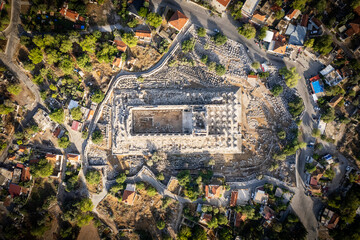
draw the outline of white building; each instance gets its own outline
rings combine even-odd
[[[247,17],[251,17],[255,11],[258,4],[259,4],[260,0],[246,0],[242,8],[242,14]]]

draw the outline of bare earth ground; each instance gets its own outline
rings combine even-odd
[[[100,26],[103,25],[111,24],[115,24],[117,20],[121,19],[120,18],[116,13],[115,8],[111,0],[105,0],[103,5],[95,4],[87,4],[87,13],[89,14],[90,18],[90,23],[91,25],[96,24]]]
[[[143,230],[151,234],[153,239],[158,239],[160,235],[160,231],[156,228],[156,222],[160,219],[164,219],[168,227],[174,228],[175,227],[178,211],[178,205],[175,201],[166,209],[162,209],[162,195],[157,195],[153,197],[149,197],[144,190],[140,190],[141,193],[137,194],[133,207],[120,202],[113,196],[109,195],[98,205],[97,210],[104,215],[111,218],[116,224],[118,229],[122,229],[125,231],[129,229]],[[111,211],[112,217],[108,216]]]
[[[133,71],[142,71],[146,70],[152,66],[157,62],[160,60],[161,56],[154,48],[147,46],[144,47],[140,46],[135,46],[137,47],[131,48],[131,52],[135,59],[137,57],[137,61],[135,62]]]
[[[95,226],[93,221],[92,220],[89,224],[81,228],[80,232],[78,236],[77,240],[96,240],[100,239],[97,228]]]

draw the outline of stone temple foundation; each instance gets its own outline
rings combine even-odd
[[[149,89],[140,91],[132,90],[115,90],[113,98],[112,113],[112,151],[114,155],[140,155],[150,151],[160,151],[168,153],[241,153],[241,131],[240,127],[241,113],[241,91],[238,89],[231,88],[229,89],[205,89],[173,90]]]

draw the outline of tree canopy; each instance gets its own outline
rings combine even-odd
[[[35,177],[49,177],[53,172],[53,166],[45,159],[41,159],[37,164],[31,167],[31,174]]]
[[[7,91],[12,94],[14,95],[18,95],[22,90],[21,86],[19,85],[21,84],[9,84],[7,87]]]
[[[276,85],[275,84],[271,90],[272,93],[275,97],[280,95],[283,91],[283,87],[281,85],[277,84]]]
[[[260,29],[259,35],[258,33],[258,38],[259,40],[263,40],[266,36],[267,30],[268,32],[268,27],[264,26]]]
[[[303,101],[301,97],[296,96],[292,101],[288,103],[289,111],[292,116],[295,117],[299,116],[303,111],[304,110],[304,106]]]
[[[313,46],[313,50],[317,51],[318,52],[323,55],[329,54],[332,49],[333,49],[332,44],[333,40],[332,40],[331,36],[327,35],[322,35],[324,36],[317,37],[314,42]]]
[[[224,35],[220,33],[217,33],[213,38],[214,41],[217,46],[219,46],[224,45],[227,41],[227,37]]]
[[[103,92],[99,89],[97,89],[91,97],[91,100],[96,103],[100,103],[104,98],[105,96]]]
[[[138,42],[138,40],[133,33],[124,33],[122,36],[122,41],[131,48],[136,46]]]
[[[186,53],[193,50],[195,46],[195,39],[193,38],[186,40],[183,41],[182,46],[182,51]]]
[[[242,13],[241,9],[243,5],[243,2],[241,1],[239,1],[237,2],[231,6],[230,7],[231,16],[236,20],[241,19],[242,17]]]
[[[65,118],[64,111],[62,108],[61,108],[54,110],[49,116],[51,119],[52,120],[60,124],[64,123]]]
[[[147,15],[146,19],[147,18],[146,22],[151,26],[156,28],[160,26],[162,22],[163,19],[162,18],[159,14],[152,12],[148,14]]]
[[[217,63],[216,68],[215,70],[217,75],[220,76],[224,75],[226,73],[226,69],[223,65],[219,64],[218,65]]]
[[[70,141],[68,137],[69,136],[65,136],[61,137],[58,141],[59,147],[64,148],[62,149],[66,149],[70,144]]]
[[[197,29],[197,35],[200,37],[205,37],[206,35],[206,29],[202,27],[201,27]]]
[[[238,33],[248,39],[254,38],[256,35],[256,29],[249,23],[248,23],[238,28]]]
[[[71,110],[71,115],[73,119],[77,121],[81,121],[82,117],[82,114],[80,106],[77,107],[72,109]]]
[[[285,79],[285,82],[288,87],[292,88],[296,87],[297,84],[299,79],[301,78],[299,74],[296,72],[296,68],[294,67],[288,69],[285,67],[284,67],[280,69],[279,72]]]
[[[98,144],[100,144],[103,140],[103,136],[100,130],[95,130],[92,135],[92,139],[93,143]]]
[[[43,54],[41,50],[42,49],[36,48],[35,48],[31,50],[30,51],[28,56],[29,58],[35,65],[41,62],[42,62],[43,58]]]
[[[86,177],[87,182],[92,185],[95,185],[100,183],[101,179],[101,173],[98,171],[94,169],[92,170],[88,170],[85,177]]]

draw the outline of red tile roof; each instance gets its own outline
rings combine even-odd
[[[219,198],[223,191],[223,187],[218,185],[206,185],[205,188],[205,196],[208,198]]]
[[[216,0],[216,1],[226,8],[230,2],[232,0]]]
[[[151,33],[150,31],[142,30],[136,30],[135,32],[135,36],[138,37],[145,38],[143,37],[151,38]]]
[[[238,191],[233,191],[231,192],[230,207],[232,207],[236,206],[238,195]]]
[[[31,176],[30,173],[30,167],[24,167],[22,170],[21,177],[21,181],[26,182],[26,181],[30,181]]]
[[[241,214],[240,212],[236,213],[235,226],[235,227],[239,227],[241,222],[244,222],[245,221],[247,217],[246,214]]]
[[[94,114],[94,110],[90,110],[88,116],[87,115],[87,120],[91,120],[92,119]]]
[[[65,18],[71,21],[76,22],[77,18],[78,20],[79,14],[75,11],[74,11],[67,9],[63,8],[60,10],[60,14],[63,16],[65,16]]]
[[[257,75],[248,75],[248,78],[257,79]]]
[[[201,217],[201,221],[205,223],[209,223],[211,221],[212,217],[212,215],[210,214],[203,213]]]
[[[46,155],[46,159],[49,161],[56,161],[57,157],[57,155],[55,154],[47,153]]]
[[[68,160],[79,161],[80,159],[80,155],[76,154],[67,154],[67,158]]]
[[[332,217],[328,223],[327,227],[328,229],[332,229],[336,227],[340,219],[340,218],[335,212]]]
[[[126,51],[127,47],[127,46],[123,41],[119,40],[116,40],[114,41],[116,45],[118,50],[124,52]]]
[[[320,79],[320,76],[318,75],[315,76],[309,79],[311,82],[314,81],[316,81]]]
[[[128,204],[129,205],[133,205],[135,199],[136,193],[134,191],[124,190],[123,196],[122,198],[122,202],[124,202]]]
[[[72,123],[72,125],[71,129],[77,131],[78,131],[78,130],[80,123],[80,122],[74,120]]]
[[[116,56],[112,64],[112,65],[116,67],[120,67],[121,62],[121,58],[116,58]]]
[[[12,196],[10,197],[19,196],[21,192],[21,186],[14,184],[11,183],[9,187],[9,194]]]
[[[53,133],[53,134],[54,137],[58,137],[61,132],[61,128],[59,127],[57,127]]]
[[[297,13],[298,15],[300,11],[298,9],[294,9],[292,12],[286,15],[289,19],[293,19],[294,18]]]
[[[179,31],[181,31],[181,30],[188,21],[188,19],[184,14],[177,10],[172,16],[169,21],[169,24]]]
[[[360,15],[360,6],[358,6],[358,7],[354,9],[354,11],[359,17]]]
[[[351,36],[359,33],[360,31],[360,25],[355,23],[351,23],[348,25],[352,26],[346,31],[346,35],[350,37]]]
[[[254,13],[253,17],[251,18],[256,20],[262,22],[265,20],[266,16],[267,15],[263,15],[259,12],[255,12],[257,13]]]
[[[309,15],[305,14],[302,16],[301,25],[302,26],[307,27],[309,18]]]

